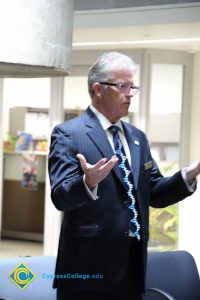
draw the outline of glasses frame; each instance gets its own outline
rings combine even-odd
[[[134,97],[138,92],[140,88],[139,86],[129,85],[129,88],[127,85],[127,91],[122,91],[123,86],[125,89],[126,85],[127,84],[122,83],[118,83],[104,82],[98,82],[102,85],[113,86],[117,88],[121,93],[125,94],[129,94],[130,92],[130,90],[132,90],[134,94],[133,93]]]

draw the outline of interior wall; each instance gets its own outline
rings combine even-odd
[[[179,143],[180,137],[180,114],[176,113],[172,114],[152,114],[149,126],[149,133],[148,137],[151,142],[162,142],[167,143],[165,142],[174,143]],[[161,124],[167,124],[167,126],[161,126]]]
[[[10,78],[6,79],[5,77],[4,81],[3,98],[4,105],[3,110],[3,133],[4,139],[9,130],[10,130],[9,125],[9,121],[10,108],[15,107],[26,107],[47,108],[48,110],[50,103],[50,78]]]

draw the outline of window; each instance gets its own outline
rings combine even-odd
[[[176,172],[179,168],[180,150],[180,139],[181,117],[182,100],[183,80],[183,65],[167,64],[153,64],[152,67],[151,88],[150,101],[149,128],[149,134],[148,134],[151,145],[152,154],[159,166],[164,176],[169,176]],[[174,205],[163,209],[150,209],[150,239],[149,246],[154,248],[163,249],[172,249],[176,248],[178,240],[178,205]]]

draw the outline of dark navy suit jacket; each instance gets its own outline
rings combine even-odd
[[[58,278],[54,281],[54,287],[64,284],[71,290],[102,290],[110,287],[124,265],[128,264],[129,256],[128,242],[129,222],[128,198],[121,174],[117,165],[113,169],[107,177],[98,185],[98,200],[92,200],[86,191],[83,181],[83,173],[76,155],[80,152],[91,165],[97,163],[101,158],[105,157],[109,160],[114,154],[106,135],[99,121],[92,111],[88,108],[81,116],[56,126],[52,133],[49,157],[49,171],[51,186],[51,196],[54,204],[58,210],[64,211],[57,261],[56,272]],[[144,285],[149,224],[149,206],[161,208],[175,203],[190,195],[182,178],[180,171],[171,177],[163,177],[157,167],[151,156],[149,146],[145,134],[130,124],[122,122],[125,134],[130,150],[134,182],[142,231],[141,252],[141,257],[139,261],[141,265],[141,285]],[[102,274],[101,280],[89,278],[85,280],[77,277],[83,274],[88,275]],[[59,277],[69,277],[63,279]]]

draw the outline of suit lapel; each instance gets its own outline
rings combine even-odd
[[[135,136],[132,127],[127,124],[123,122],[123,125],[127,142],[129,146],[131,158],[131,170],[133,175],[135,188],[137,189],[139,176],[140,160],[140,143],[138,137]]]
[[[114,153],[110,144],[108,140],[107,136],[98,119],[93,112],[89,109],[86,112],[86,125],[88,128],[87,134],[89,137],[93,142],[104,158],[105,156],[109,161],[114,154]],[[113,171],[124,186],[126,188],[125,183],[124,185],[123,177],[119,168],[117,164],[113,167]]]

